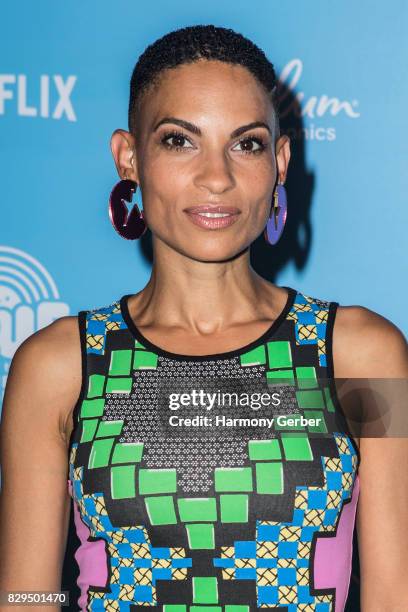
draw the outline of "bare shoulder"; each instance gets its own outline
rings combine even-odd
[[[78,316],[68,316],[60,318],[29,336],[20,344],[13,357],[10,367],[6,388],[4,402],[4,412],[7,416],[7,405],[14,403],[15,398],[28,393],[37,411],[41,407],[45,410],[49,410],[50,423],[57,422],[62,436],[65,438],[67,424],[72,410],[79,396],[82,379],[82,369],[80,340],[78,320]]]
[[[20,344],[12,360],[6,386],[0,425],[0,458],[2,481],[0,500],[0,540],[1,544],[0,575],[0,590],[44,590],[52,592],[59,589],[69,522],[70,500],[67,487],[68,469],[67,441],[65,429],[66,420],[80,391],[82,367],[78,321],[77,317],[63,317],[31,335]]]
[[[20,344],[13,357],[10,369],[10,374],[17,369],[22,370],[22,366],[25,366],[26,374],[33,377],[37,374],[41,374],[44,367],[49,375],[57,374],[68,370],[78,359],[77,353],[79,348],[79,363],[81,359],[78,316],[66,316],[58,319],[29,336]]]
[[[408,376],[408,345],[406,337],[398,326],[384,316],[364,306],[358,305],[338,306],[333,329],[333,354],[335,377],[403,377]]]

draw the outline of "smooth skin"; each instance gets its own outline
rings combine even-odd
[[[111,148],[119,176],[134,179],[142,190],[146,223],[152,231],[154,262],[148,285],[129,299],[129,312],[144,335],[161,348],[175,353],[207,354],[234,350],[261,336],[286,305],[286,291],[263,279],[250,266],[249,245],[264,231],[277,178],[285,182],[290,156],[290,141],[285,135],[273,140],[273,109],[266,92],[246,68],[215,61],[202,60],[164,72],[158,84],[146,92],[139,110],[136,137],[124,129],[112,134]],[[0,434],[3,489],[0,499],[0,590],[59,590],[71,500],[67,493],[69,439],[72,429],[72,411],[81,390],[81,359],[77,317],[62,317],[28,338],[16,351],[8,378]],[[402,612],[408,610],[408,443],[405,438],[383,439],[357,439],[361,452],[360,479],[361,488],[357,516],[361,569],[361,611],[366,612]],[[408,378],[408,345],[401,331],[389,320],[363,306],[339,306],[333,333],[334,375],[339,378]],[[204,229],[193,224],[184,210],[187,206],[210,203],[238,206],[240,212],[237,222],[224,229]],[[247,128],[256,121],[267,125]],[[174,131],[182,134],[176,137],[167,134]],[[242,134],[231,137],[241,127]]]

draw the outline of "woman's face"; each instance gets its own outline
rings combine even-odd
[[[264,229],[270,210],[274,186],[277,178],[276,157],[278,162],[280,178],[284,180],[290,155],[288,137],[281,137],[275,146],[273,141],[274,117],[272,104],[263,88],[246,68],[217,61],[200,61],[164,71],[158,84],[144,95],[137,121],[139,127],[136,140],[126,131],[126,142],[130,141],[134,147],[134,175],[128,173],[128,177],[137,181],[141,189],[145,219],[153,234],[153,239],[162,241],[176,251],[196,260],[205,261],[221,261],[232,257],[248,247]],[[194,213],[192,207],[211,206],[212,212],[220,210],[215,206],[225,207],[229,217],[211,218]]]

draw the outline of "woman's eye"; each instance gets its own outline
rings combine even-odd
[[[181,149],[192,148],[190,141],[181,133],[175,133],[171,133],[165,134],[161,140],[162,143],[169,148],[174,149]]]
[[[242,152],[250,154],[253,153],[259,153],[265,150],[265,145],[263,141],[259,138],[251,137],[246,138],[242,139],[238,142],[236,146],[242,147],[241,150]],[[235,146],[234,149],[235,151]]]
[[[161,141],[162,145],[171,150],[175,150],[179,151],[194,147],[187,137],[182,132],[168,132],[162,136]],[[232,150],[237,150],[236,147],[240,147],[241,152],[245,154],[257,154],[261,153],[266,149],[266,145],[262,139],[258,137],[247,137],[240,140]]]

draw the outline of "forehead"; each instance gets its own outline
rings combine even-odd
[[[167,69],[160,74],[156,84],[147,90],[142,99],[140,111],[142,122],[146,127],[154,123],[163,116],[175,116],[202,124],[220,119],[226,124],[256,120],[272,120],[273,107],[266,90],[251,72],[243,66],[214,60],[199,60],[192,63],[183,64],[175,68]]]

